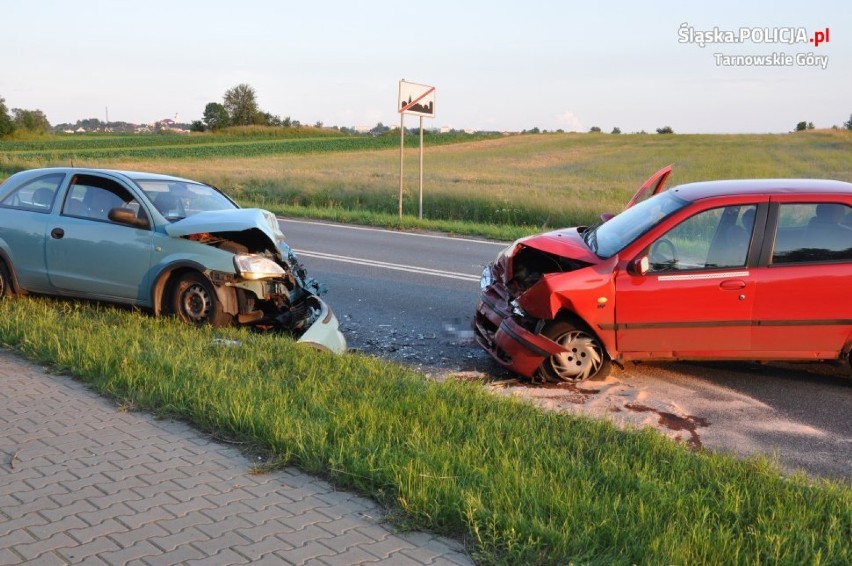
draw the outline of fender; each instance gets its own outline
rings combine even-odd
[[[21,294],[27,294],[27,290],[21,288],[19,284],[15,267],[4,248],[0,248],[0,258],[6,266],[9,273],[12,293]]]
[[[210,270],[199,263],[191,260],[180,260],[164,265],[153,277],[153,283],[151,287],[151,304],[155,315],[161,315],[163,311],[163,294],[173,273],[180,270],[190,270],[200,273],[206,277],[213,287],[224,311],[234,316],[238,315],[238,308],[236,294],[232,288],[215,283],[210,276]]]
[[[615,315],[615,289],[612,274],[618,259],[617,255],[600,263],[570,272],[544,275],[538,282],[517,299],[525,313],[539,320],[552,320],[564,313],[569,313],[587,325],[599,338],[613,359],[617,356],[614,327]]]

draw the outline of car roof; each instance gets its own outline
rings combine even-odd
[[[833,180],[817,179],[740,179],[738,180],[725,180],[707,181],[683,184],[669,189],[682,198],[692,201],[713,197],[735,195],[771,195],[794,194],[852,194],[852,183]]]
[[[21,172],[15,175],[16,178],[24,177],[29,178],[51,173],[90,174],[104,174],[116,177],[123,177],[131,181],[150,180],[177,181],[197,183],[198,182],[174,176],[147,172],[97,168],[69,167],[54,167],[48,168],[33,169]]]

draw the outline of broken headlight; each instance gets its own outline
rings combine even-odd
[[[237,272],[245,279],[254,280],[280,277],[286,273],[282,267],[271,259],[258,255],[250,255],[238,254],[234,256],[234,264]]]
[[[482,273],[480,281],[480,288],[484,291],[488,287],[494,282],[494,278],[492,270],[492,265],[488,263],[485,267]]]

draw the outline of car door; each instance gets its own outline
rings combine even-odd
[[[852,286],[852,223],[852,203],[848,197],[828,196],[808,200],[789,195],[773,197],[767,229],[768,238],[761,259],[761,268],[752,271],[759,287],[759,295],[754,305],[754,347],[756,354],[774,358],[831,358],[838,356],[852,332],[852,304],[849,300],[849,290]]]
[[[88,174],[74,176],[62,204],[61,214],[52,218],[56,221],[47,228],[46,257],[50,283],[57,293],[143,304],[150,301],[149,284],[153,238],[151,227],[138,227],[111,221],[107,216],[112,208],[124,208],[133,210],[147,222],[148,215],[132,191],[113,180],[97,175]]]
[[[624,208],[627,209],[661,192],[665,186],[665,184],[672,171],[672,165],[668,165],[653,174],[640,188],[633,196]]]
[[[753,201],[717,206],[691,206],[676,217],[668,220],[669,225],[650,232],[638,246],[641,250],[638,256],[648,258],[648,269],[643,275],[622,270],[616,275],[616,339],[618,349],[626,359],[659,358],[738,357],[750,348],[752,311],[756,286],[748,261],[757,254],[752,243],[755,224],[755,217],[765,217],[766,206]]]
[[[43,175],[29,181],[3,195],[0,206],[3,210],[0,226],[0,247],[7,258],[20,286],[24,289],[36,292],[47,292],[50,288],[46,272],[45,253],[45,237],[48,225],[52,221],[56,198],[66,174],[57,172]]]

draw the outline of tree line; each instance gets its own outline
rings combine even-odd
[[[17,130],[22,130],[35,133],[45,133],[49,131],[51,127],[46,115],[40,110],[29,110],[17,108],[8,109],[4,98],[0,96],[0,138],[11,134]]]
[[[289,116],[285,118],[260,110],[255,89],[246,83],[241,83],[227,90],[224,95],[222,102],[209,102],[205,107],[202,120],[193,121],[190,127],[191,131],[214,131],[231,126],[257,125],[283,127],[297,127],[301,125],[298,120],[292,120]],[[40,110],[30,110],[18,108],[9,109],[6,105],[4,97],[0,96],[0,137],[5,137],[17,131],[40,134],[50,132],[51,126],[45,114]],[[797,124],[795,130],[800,131],[814,129],[813,122],[802,121]],[[656,129],[658,134],[670,134],[674,133],[670,126]],[[849,120],[843,123],[843,129],[852,130],[852,114]],[[537,127],[522,133],[539,133]],[[590,132],[601,132],[600,127],[591,127]],[[620,134],[621,130],[617,127],[612,130],[611,134]],[[322,127],[322,122],[317,122],[316,127]],[[380,122],[376,128],[382,127]]]

